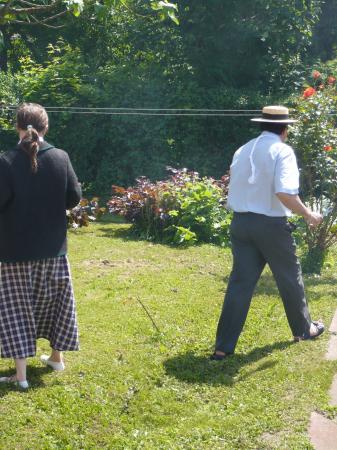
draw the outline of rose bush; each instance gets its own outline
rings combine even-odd
[[[329,247],[337,242],[337,146],[336,113],[337,94],[336,89],[336,79],[331,73],[325,74],[320,71],[315,70],[312,75],[311,85],[306,87],[301,97],[296,99],[294,106],[298,122],[291,127],[291,143],[296,150],[301,174],[301,196],[310,207],[324,216],[324,220],[320,226],[314,229],[306,227],[304,233],[304,240],[307,245],[307,250],[303,262],[303,271],[308,272],[320,273]]]

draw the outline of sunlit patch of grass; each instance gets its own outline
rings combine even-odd
[[[269,271],[265,272],[260,282],[235,355],[220,363],[209,361],[208,357],[213,346],[215,330],[231,266],[230,250],[209,245],[180,249],[129,239],[128,225],[98,223],[87,228],[71,232],[69,238],[70,256],[76,294],[81,344],[81,351],[67,354],[67,370],[63,373],[54,373],[41,366],[37,358],[30,359],[28,373],[32,388],[26,393],[0,386],[0,405],[1,423],[0,448],[31,449],[78,449],[101,448],[124,449],[254,449],[287,448],[306,449],[309,445],[306,432],[311,410],[324,410],[334,418],[334,410],[328,407],[328,392],[337,363],[324,361],[328,332],[316,341],[293,344],[281,302]],[[328,325],[336,308],[334,267],[330,264],[321,278],[307,277],[306,286],[313,318],[322,318]],[[14,364],[3,359],[0,364],[0,376],[9,373]],[[38,352],[48,351],[48,343],[40,340]],[[154,326],[143,306],[147,309],[160,332]]]

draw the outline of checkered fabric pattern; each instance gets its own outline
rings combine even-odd
[[[61,351],[78,350],[78,333],[74,297],[68,260],[66,256],[57,257],[28,262],[2,263],[0,269],[0,336],[1,356],[5,358],[24,358],[36,355],[36,338],[46,338],[53,349]]]

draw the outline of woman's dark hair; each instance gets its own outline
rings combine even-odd
[[[260,126],[261,131],[268,131],[278,135],[280,135],[287,129],[288,125],[288,124],[277,123],[267,122],[262,122],[261,121]]]
[[[39,147],[39,133],[46,132],[48,125],[48,116],[46,110],[41,105],[33,103],[23,103],[18,107],[16,115],[17,128],[26,131],[20,142],[19,146],[30,158],[31,162],[31,166],[33,173],[37,173],[37,154]]]

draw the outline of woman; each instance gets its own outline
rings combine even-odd
[[[17,109],[17,129],[20,140],[16,148],[5,153],[0,158],[0,334],[1,356],[5,358],[15,358],[16,375],[0,378],[0,382],[13,383],[22,388],[29,388],[26,376],[26,358],[36,355],[36,338],[45,338],[49,340],[52,350],[50,356],[42,355],[41,361],[55,370],[64,370],[62,351],[78,350],[78,333],[72,284],[67,257],[66,228],[66,209],[75,207],[81,199],[81,189],[67,153],[48,144],[44,139],[48,126],[48,115],[42,106],[32,103],[24,103]]]

